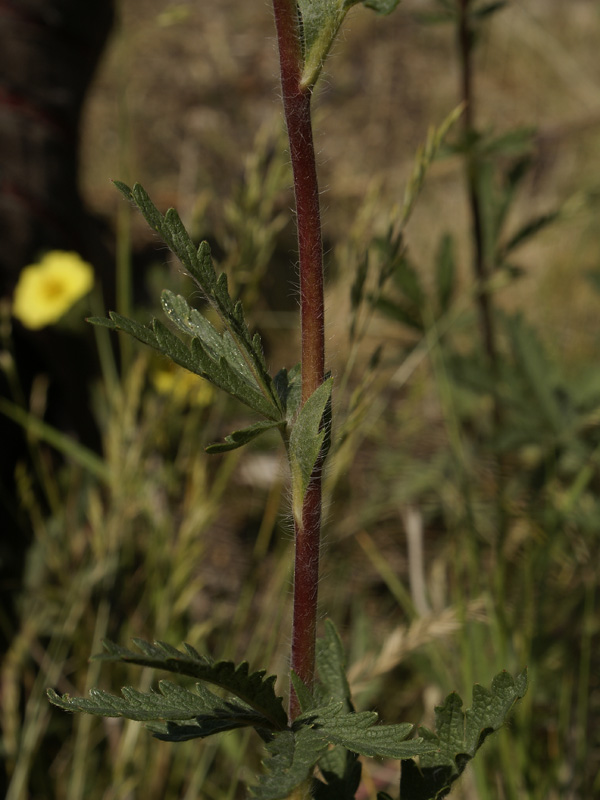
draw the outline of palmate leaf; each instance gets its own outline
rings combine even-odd
[[[527,674],[525,670],[514,678],[504,671],[495,676],[490,690],[478,685],[473,687],[473,703],[471,709],[463,712],[461,699],[455,692],[449,695],[442,706],[435,708],[437,734],[425,728],[418,729],[423,739],[436,747],[436,751],[421,755],[419,767],[414,761],[404,761],[402,768],[400,795],[401,800],[440,800],[450,792],[451,787],[488,736],[502,727],[515,703],[524,696],[527,690]]]
[[[275,676],[265,677],[265,670],[250,673],[247,662],[236,665],[229,661],[214,662],[202,656],[190,645],[185,644],[183,652],[161,641],[153,644],[137,639],[133,639],[140,652],[127,649],[110,642],[103,642],[107,652],[94,656],[94,660],[117,661],[160,669],[190,677],[219,686],[234,695],[269,721],[271,727],[275,729],[285,728],[287,724],[287,716],[284,710],[281,697],[276,696],[274,690]]]
[[[390,14],[396,7],[401,0],[298,0],[298,7],[301,15],[304,58],[304,66],[301,83],[305,88],[314,86],[337,33],[349,9],[360,2],[381,14]]]

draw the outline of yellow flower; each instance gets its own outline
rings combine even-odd
[[[37,264],[29,265],[22,270],[15,290],[13,304],[13,315],[27,328],[36,330],[59,320],[75,303],[92,289],[94,281],[93,268],[75,252],[49,251]]]
[[[201,407],[208,406],[213,401],[214,393],[212,385],[206,380],[176,365],[167,362],[163,362],[152,370],[152,381],[156,390],[163,395],[170,395],[177,405],[182,405],[187,403]]]

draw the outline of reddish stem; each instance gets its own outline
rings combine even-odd
[[[311,87],[301,87],[303,62],[298,14],[295,0],[273,0],[280,59],[283,100],[293,172],[297,219],[300,271],[302,396],[303,404],[321,384],[324,378],[324,312],[322,244],[318,186],[310,111]],[[306,685],[312,686],[314,679],[321,513],[321,469],[320,464],[315,470],[304,500],[301,526],[296,522],[295,543],[294,595],[291,667]],[[293,719],[300,711],[296,696],[292,690],[290,700],[290,715]]]

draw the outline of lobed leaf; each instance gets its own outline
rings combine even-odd
[[[418,730],[424,740],[435,747],[435,751],[421,755],[419,767],[415,762],[408,760],[403,763],[401,778],[400,793],[401,800],[439,800],[449,793],[451,786],[464,770],[465,766],[474,756],[489,734],[498,730],[504,723],[513,706],[527,692],[527,674],[524,670],[515,679],[504,671],[495,677],[489,690],[476,684],[473,690],[473,705],[466,713],[462,711],[462,699],[455,693],[449,694],[443,705],[435,709],[437,734],[423,727]]]
[[[230,334],[226,331],[222,334],[197,310],[190,307],[184,297],[166,290],[162,293],[161,302],[164,312],[172,323],[182,332],[200,340],[203,350],[216,364],[223,357],[233,371],[246,380],[250,386],[259,391],[260,388],[254,373]]]
[[[265,677],[265,670],[250,673],[247,662],[236,665],[229,661],[214,662],[198,654],[194,648],[186,644],[183,652],[161,641],[153,644],[137,639],[132,640],[141,652],[136,652],[109,642],[104,642],[106,653],[95,655],[94,659],[108,661],[120,661],[164,670],[198,679],[218,686],[230,692],[264,717],[274,729],[284,728],[287,724],[287,716],[283,708],[281,697],[277,697],[274,690],[275,676]]]
[[[298,717],[295,724],[304,724],[312,727],[330,743],[340,745],[348,750],[362,755],[395,758],[407,758],[437,749],[436,745],[425,742],[421,739],[415,739],[408,742],[404,741],[414,729],[410,723],[395,725],[379,725],[377,712],[344,712],[344,702],[336,702],[324,707],[305,713]]]
[[[193,338],[190,347],[159,321],[154,318],[148,327],[113,312],[109,312],[109,320],[102,320],[98,323],[111,329],[122,331],[133,336],[143,343],[152,347],[185,369],[208,380],[243,403],[272,421],[281,422],[281,411],[258,387],[257,383],[250,377],[246,366],[240,367],[242,359],[235,360],[233,353],[233,346],[230,340],[225,339],[206,321],[205,329],[208,341],[206,345],[197,337]],[[215,345],[212,335],[220,338],[219,350]],[[89,321],[98,324],[96,317]],[[214,333],[209,335],[209,325]]]
[[[196,311],[190,308],[184,299],[169,292],[163,293],[163,308],[174,324],[181,330],[202,342],[202,347],[191,350],[202,360],[201,373],[192,366],[191,370],[209,379],[219,387],[229,392],[252,408],[270,419],[280,419],[283,411],[269,375],[258,333],[252,337],[245,321],[241,302],[234,303],[228,292],[227,278],[224,274],[216,275],[209,245],[203,241],[197,249],[175,209],[169,209],[163,217],[141,185],[135,184],[132,189],[120,182],[116,182],[117,188],[138,207],[148,223],[161,237],[196,282],[223,322],[225,333],[221,334]],[[247,382],[252,391],[244,391],[239,379]],[[121,317],[120,330],[126,330]],[[213,361],[212,367],[204,356]],[[229,367],[222,365],[223,358]]]
[[[48,690],[48,696],[54,704],[66,710],[77,711],[111,717],[121,717],[141,721],[168,720],[188,720],[200,715],[222,712],[226,709],[226,702],[200,684],[196,684],[194,692],[167,681],[159,681],[159,693],[155,692],[143,693],[131,687],[123,687],[121,691],[123,696],[119,697],[99,689],[90,689],[89,698],[72,698],[68,695],[60,696],[52,690]]]

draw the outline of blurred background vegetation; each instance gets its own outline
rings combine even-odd
[[[328,360],[336,380],[336,446],[329,462],[320,605],[342,631],[360,707],[380,709],[384,720],[432,724],[433,707],[456,688],[469,706],[471,685],[528,665],[532,686],[508,727],[491,740],[454,793],[465,800],[591,798],[600,794],[600,660],[597,586],[600,560],[600,295],[600,61],[600,9],[592,0],[522,0],[482,21],[473,66],[481,177],[478,191],[487,222],[497,356],[491,364],[480,334],[465,172],[467,150],[458,122],[432,166],[402,240],[396,227],[419,144],[459,103],[459,58],[454,24],[431,24],[435,2],[408,0],[383,21],[358,7],[350,14],[316,98],[315,125],[321,179],[327,268]],[[155,741],[137,723],[69,716],[49,707],[44,692],[49,685],[72,694],[140,682],[139,671],[101,670],[87,659],[105,637],[124,644],[132,637],[191,643],[198,649],[285,675],[290,622],[291,532],[282,454],[263,445],[224,456],[207,456],[202,447],[230,430],[241,409],[122,341],[117,358],[101,331],[95,343],[101,358],[91,406],[102,443],[97,461],[62,455],[32,432],[14,471],[19,524],[31,537],[14,618],[3,619],[1,751],[9,800],[238,799],[260,765],[247,731],[174,746]],[[110,178],[143,183],[159,207],[176,206],[195,238],[206,238],[267,343],[267,356],[275,371],[299,359],[291,184],[279,101],[277,58],[270,4],[218,1],[119,0],[113,32],[87,99],[81,138],[80,184],[87,207],[114,232],[118,303],[148,320],[165,286],[195,297],[166,251],[114,191]],[[384,789],[397,796],[398,764],[366,764],[362,798]],[[43,416],[43,385],[27,408]],[[140,685],[147,690],[158,677],[145,670]]]

